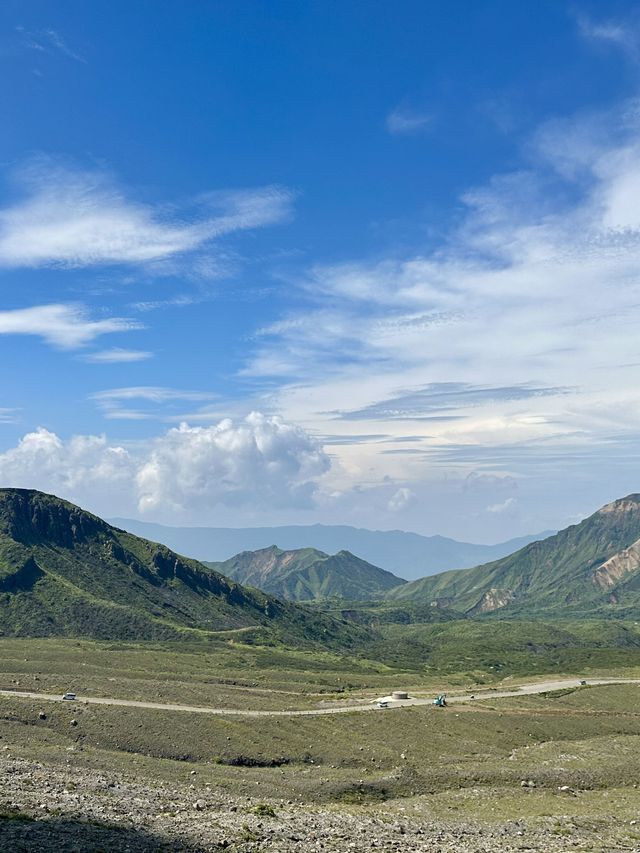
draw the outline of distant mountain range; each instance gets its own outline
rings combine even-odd
[[[536,540],[550,535],[549,531],[533,536],[520,537],[494,545],[481,545],[462,542],[439,536],[428,536],[400,531],[376,531],[339,525],[320,525],[247,528],[175,527],[123,518],[109,519],[114,524],[130,532],[164,544],[178,552],[199,560],[215,562],[226,560],[240,552],[260,550],[274,545],[286,551],[311,548],[330,554],[345,550],[404,579],[412,580],[450,569],[466,568],[501,558]]]
[[[81,636],[108,639],[151,639],[206,638],[209,633],[253,627],[272,640],[279,638],[297,645],[316,645],[347,650],[362,630],[322,613],[311,611],[244,587],[192,559],[179,556],[165,547],[119,530],[97,517],[61,499],[32,490],[0,489],[0,634],[7,636]]]
[[[399,601],[428,603],[473,616],[494,612],[510,616],[605,614],[637,615],[640,610],[640,494],[632,494],[605,506],[580,523],[567,528],[544,540],[535,542],[502,559],[467,570],[444,573],[407,584],[392,591],[388,597]]]
[[[402,579],[343,550],[332,556],[313,548],[285,551],[274,546],[256,551],[245,551],[225,561],[205,564],[244,585],[255,587],[281,598],[293,601],[325,600],[335,598],[357,601],[380,598],[388,591],[404,583]]]

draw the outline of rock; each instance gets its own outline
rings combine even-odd
[[[76,719],[72,719],[70,722],[70,724],[73,728],[74,727],[78,725],[78,721]]]
[[[46,720],[47,718],[47,716],[45,712],[41,711],[38,716],[40,720]]]
[[[198,811],[202,811],[206,808],[206,804],[204,800],[200,799],[199,799],[195,801],[193,808]]]

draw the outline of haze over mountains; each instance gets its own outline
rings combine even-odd
[[[427,536],[398,530],[388,531],[371,530],[343,525],[322,525],[245,528],[174,527],[124,518],[109,519],[114,524],[132,533],[164,544],[176,551],[200,560],[214,562],[226,560],[240,552],[260,550],[274,545],[285,551],[313,548],[330,555],[345,550],[372,564],[395,574],[403,579],[412,580],[450,569],[466,568],[501,558],[538,539],[548,536],[550,532],[518,538],[494,545],[483,545],[461,542],[441,536]]]
[[[544,540],[533,542],[504,558],[469,569],[446,572],[408,583],[344,550],[332,556],[311,548],[288,552],[275,547],[244,553],[212,567],[178,555],[167,548],[119,529],[61,499],[32,490],[2,489],[0,493],[0,632],[16,636],[87,636],[108,639],[168,639],[191,636],[204,638],[212,632],[251,629],[298,644],[318,644],[344,650],[369,642],[356,626],[234,582],[219,571],[288,599],[369,601],[367,619],[374,625],[378,606],[385,610],[384,619],[393,618],[393,608],[412,608],[428,622],[437,612],[454,619],[482,618],[498,613],[510,618],[607,615],[636,618],[640,611],[640,493],[607,504],[588,518]]]
[[[401,601],[428,602],[472,616],[498,611],[506,616],[596,613],[621,615],[637,613],[640,609],[640,494],[632,494],[604,506],[586,519],[542,541],[532,543],[505,558],[467,570],[446,573],[409,583],[391,592],[390,597]]]

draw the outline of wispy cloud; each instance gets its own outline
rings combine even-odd
[[[390,419],[413,420],[425,419],[432,420],[438,415],[447,421],[458,410],[490,405],[499,402],[523,401],[541,397],[569,394],[571,389],[556,387],[539,387],[528,384],[500,387],[475,386],[468,383],[435,383],[426,387],[395,395],[389,399],[373,403],[359,410],[350,410],[335,413],[338,417],[349,420],[383,420]]]
[[[503,501],[487,506],[486,511],[492,514],[503,514],[514,510],[517,505],[517,499],[513,497],[509,497]]]
[[[0,266],[13,267],[67,266],[72,267],[121,264],[136,265],[153,263],[205,249],[214,239],[233,232],[274,224],[290,217],[293,195],[288,190],[273,186],[255,189],[203,195],[185,210],[133,201],[106,173],[72,170],[57,166],[49,161],[40,161],[22,170],[16,177],[23,197],[0,209]]]
[[[612,111],[545,124],[527,143],[521,171],[495,175],[486,185],[469,189],[462,197],[467,213],[437,249],[315,267],[301,274],[297,292],[306,304],[261,330],[242,374],[266,388],[276,409],[320,434],[351,433],[354,421],[367,421],[373,433],[414,433],[422,438],[410,449],[376,442],[333,448],[346,478],[415,480],[429,470],[498,471],[501,475],[524,470],[535,446],[547,458],[578,458],[586,446],[609,452],[613,444],[640,432],[640,372],[636,331],[640,321],[640,117],[636,101]],[[426,461],[418,470],[417,456]]]
[[[15,408],[0,407],[0,424],[13,424],[18,422],[20,418],[20,410]]]
[[[125,318],[112,317],[104,319],[91,319],[87,309],[82,304],[54,303],[19,309],[0,311],[0,335],[31,335],[39,337],[47,343],[57,348],[70,350],[80,348],[90,343],[95,339],[105,334],[128,331],[142,328],[141,324]]]
[[[89,362],[106,364],[121,363],[129,363],[143,361],[153,357],[153,353],[148,351],[126,349],[124,348],[111,348],[111,349],[94,352],[84,356],[84,360]]]
[[[87,60],[77,51],[71,48],[60,32],[51,28],[40,30],[30,31],[19,25],[16,30],[20,36],[22,43],[26,48],[43,53],[58,54],[80,63],[86,64]]]
[[[123,420],[170,419],[171,412],[166,409],[167,404],[190,402],[204,402],[213,400],[217,396],[209,392],[192,391],[158,386],[130,386],[105,390],[92,394],[90,398],[97,404],[107,418]],[[135,401],[139,404],[145,404],[147,408],[132,408],[126,405]]]
[[[388,132],[394,135],[409,135],[422,132],[428,129],[432,123],[433,119],[431,115],[427,113],[410,109],[405,107],[397,107],[386,116],[386,125]]]
[[[630,60],[636,64],[640,59],[640,20],[637,13],[624,18],[595,19],[583,13],[578,14],[576,18],[578,29],[581,36],[587,41],[616,49],[620,51]]]

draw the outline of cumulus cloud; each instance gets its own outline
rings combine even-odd
[[[149,205],[132,199],[105,173],[74,170],[59,167],[48,161],[36,163],[21,171],[17,177],[23,196],[0,210],[0,265],[7,267],[31,267],[52,266],[81,267],[105,264],[145,264],[161,261],[206,247],[213,239],[232,232],[276,223],[289,216],[293,196],[288,190],[273,186],[249,190],[203,195],[185,211],[167,206]]]
[[[91,319],[86,308],[80,304],[54,303],[19,309],[0,311],[0,335],[10,335],[14,334],[38,336],[50,345],[62,349],[75,349],[85,346],[101,335],[143,328],[141,324],[124,318]]]
[[[299,427],[259,413],[253,413],[237,424],[227,419],[212,427],[191,427],[185,424],[171,430],[154,442],[148,459],[138,472],[136,478],[140,510],[156,509],[163,506],[205,505],[214,506],[219,502],[240,506],[248,504],[263,507],[296,507],[309,506],[316,487],[316,479],[329,470],[329,460],[317,443]]]
[[[0,454],[0,479],[5,486],[43,489],[61,496],[86,497],[93,491],[98,492],[103,489],[112,494],[126,494],[131,485],[134,460],[127,450],[121,446],[109,444],[105,436],[75,436],[65,442],[55,434],[43,428],[39,428],[23,437],[16,446]]]
[[[201,511],[220,506],[255,509],[311,506],[319,477],[328,471],[330,462],[320,445],[301,428],[277,418],[254,412],[241,421],[224,420],[211,427],[193,427],[183,424],[153,439],[126,448],[109,442],[105,436],[86,435],[64,440],[54,433],[42,428],[25,435],[16,446],[0,454],[0,481],[6,486],[36,488],[56,494],[100,510],[108,506],[109,511]],[[103,502],[96,508],[96,500]]]

